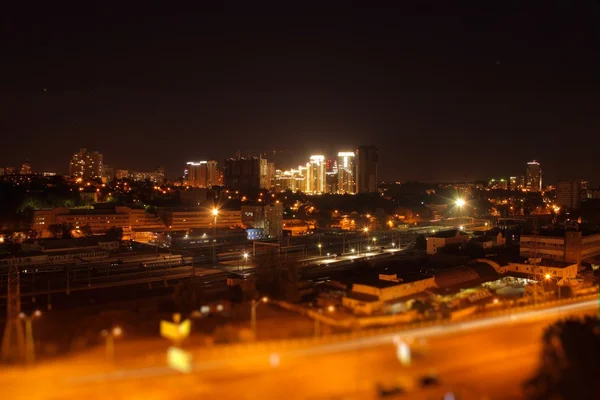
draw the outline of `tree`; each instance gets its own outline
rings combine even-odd
[[[121,241],[123,237],[123,229],[120,227],[115,227],[113,226],[106,231],[106,238],[109,240]]]
[[[534,400],[557,399],[567,399],[590,400],[600,398],[600,385],[597,377],[600,373],[600,337],[597,326],[597,319],[587,317],[583,320],[571,319],[558,322],[547,328],[542,337],[543,346],[539,368],[534,377],[524,383],[524,387],[526,394],[526,398]]]
[[[51,235],[56,239],[62,237],[62,228],[60,224],[50,224],[48,227],[48,229]]]
[[[180,311],[184,313],[187,313],[199,307],[204,297],[204,290],[201,283],[197,283],[191,278],[178,283],[172,296],[174,302]]]
[[[86,237],[91,237],[93,234],[91,226],[88,223],[80,228],[82,234]]]
[[[72,238],[72,235],[73,225],[69,223],[62,223],[61,225],[60,223],[61,234],[61,238],[66,239]]]

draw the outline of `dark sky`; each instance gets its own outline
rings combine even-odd
[[[600,103],[598,99],[598,23],[599,9],[594,1],[527,2],[531,8],[509,8],[505,2],[489,1],[476,8],[447,7],[445,2],[397,2],[420,4],[398,8],[353,8],[340,2],[336,8],[301,8],[302,2],[280,2],[291,8],[237,6],[233,1],[218,8],[170,10],[166,5],[108,9],[104,7],[59,9],[5,10],[0,14],[2,42],[0,109],[0,164],[17,164],[28,156],[35,170],[67,171],[69,156],[80,147],[102,151],[105,163],[118,168],[145,170],[164,164],[169,176],[180,174],[185,162],[194,159],[221,159],[241,152],[283,150],[278,167],[288,168],[321,151],[329,154],[365,143],[379,146],[382,179],[451,180],[474,179],[523,174],[526,161],[535,158],[541,161],[547,180],[583,176],[600,183]]]

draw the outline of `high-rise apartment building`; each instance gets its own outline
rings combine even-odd
[[[509,185],[510,190],[519,190],[523,189],[524,185],[524,180],[526,179],[522,176],[511,176],[509,179],[510,185],[510,187]]]
[[[96,151],[89,152],[85,149],[80,149],[80,152],[74,153],[69,166],[69,171],[70,175],[76,178],[91,179],[103,177],[103,155]]]
[[[561,207],[565,207],[570,210],[575,210],[579,208],[581,203],[582,194],[581,187],[581,181],[577,180],[571,181],[559,181],[556,186],[556,201],[557,205]]]
[[[184,177],[188,185],[193,187],[210,188],[213,186],[221,186],[221,175],[218,166],[218,161],[212,160],[208,161],[187,162]]]
[[[358,147],[357,154],[357,164],[356,185],[358,193],[369,192],[376,192],[378,184],[378,149],[374,146],[363,146]]]
[[[526,176],[526,188],[530,191],[538,192],[542,190],[542,172],[540,163],[534,160],[527,163]]]
[[[326,172],[326,168],[325,157],[322,155],[311,155],[309,164],[307,162],[306,179],[306,192],[316,194],[321,193],[325,193]]]
[[[225,160],[224,184],[227,188],[235,190],[257,190],[261,188],[261,159],[257,157],[252,157],[246,158],[241,157],[234,159],[229,159]]]
[[[356,173],[355,162],[355,152],[338,152],[337,169],[337,193],[344,194],[352,194],[356,193],[356,184],[355,177]]]
[[[20,174],[23,175],[28,175],[32,174],[32,168],[31,163],[27,160],[21,164],[20,170]]]

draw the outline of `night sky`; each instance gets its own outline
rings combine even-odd
[[[598,7],[594,1],[531,2],[531,8],[508,8],[504,2],[484,1],[480,8],[450,8],[443,2],[418,2],[419,8],[352,9],[340,2],[336,8],[237,7],[232,1],[220,8],[186,9],[153,8],[147,5],[134,8],[59,9],[3,10],[0,17],[2,40],[2,70],[0,100],[0,165],[18,164],[29,157],[35,171],[67,172],[70,155],[81,147],[103,152],[105,165],[133,170],[149,170],[163,164],[169,177],[180,175],[186,160],[223,159],[237,152],[268,152],[280,148],[278,168],[289,168],[322,151],[328,154],[366,144],[379,146],[382,180],[458,180],[523,175],[527,160],[540,159],[547,182],[560,178],[585,177],[600,185],[600,103],[598,99]]]

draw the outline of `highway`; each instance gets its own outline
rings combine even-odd
[[[0,383],[7,398],[18,399],[30,398],[43,399],[74,398],[84,397],[90,400],[110,398],[145,399],[185,399],[189,398],[224,399],[374,399],[377,385],[402,386],[407,392],[403,398],[418,399],[442,399],[445,392],[453,391],[459,399],[496,399],[519,398],[521,383],[529,377],[537,365],[541,334],[544,328],[554,321],[567,316],[597,315],[598,303],[594,300],[555,307],[452,324],[445,324],[406,331],[334,340],[307,341],[277,349],[261,345],[224,347],[210,350],[197,347],[189,348],[195,359],[193,374],[182,374],[165,367],[165,353],[156,351],[142,343],[121,343],[115,363],[101,363],[101,350],[55,361],[24,370],[7,368],[0,373]],[[413,364],[405,367],[398,360],[394,343],[399,339],[412,344]],[[439,378],[442,386],[422,389],[418,383],[419,377],[432,374]],[[169,342],[162,341],[165,350]]]

